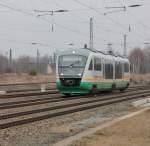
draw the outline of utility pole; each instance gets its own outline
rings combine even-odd
[[[127,54],[127,36],[128,35],[124,34],[124,52],[123,54],[126,58]]]
[[[90,18],[90,42],[89,43],[90,49],[93,49],[93,18]]]
[[[54,63],[55,65],[56,62],[56,55],[55,51],[53,55]]]
[[[36,62],[37,66],[37,72],[39,72],[39,60],[40,54],[38,48],[37,51],[37,58]]]
[[[12,49],[10,47],[9,54],[9,60],[10,68],[12,68]]]
[[[116,13],[121,11],[125,11],[123,12],[127,11],[127,8],[131,8],[140,7],[144,5],[142,4],[131,4],[133,5],[124,6],[126,5],[122,6],[118,6],[104,7],[107,9],[111,9],[114,11],[110,11],[103,14],[106,15],[110,13]],[[123,54],[126,58],[127,56],[127,36],[128,35],[124,34],[124,49]],[[131,30],[131,28],[129,24],[129,33]],[[117,9],[119,10],[114,10]]]

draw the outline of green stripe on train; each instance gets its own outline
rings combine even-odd
[[[93,85],[96,85],[97,89],[100,90],[107,90],[112,89],[112,86],[114,82],[115,84],[117,89],[122,89],[126,87],[128,83],[127,81],[123,81],[109,82],[101,82],[99,83],[95,82],[97,83],[89,82],[81,82],[80,86],[78,87],[65,87],[61,85],[60,81],[57,81],[56,84],[58,89],[61,93],[65,93],[80,94],[85,94],[90,92],[93,87]]]

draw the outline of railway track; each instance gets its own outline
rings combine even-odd
[[[57,94],[59,93],[55,87],[51,88],[47,87],[49,88],[46,88],[46,92],[42,93],[40,92],[41,90],[40,88],[32,89],[12,89],[10,90],[6,89],[6,94],[0,95],[0,99],[3,98],[11,98],[20,97],[25,96],[23,97],[30,96],[44,95],[51,94]],[[131,86],[127,89],[130,90],[135,90],[143,88],[146,88],[150,86],[148,85],[138,85],[136,86]],[[12,84],[4,85],[0,85],[0,87],[3,86],[14,86],[18,85],[16,86],[27,85],[33,85],[31,84],[36,85],[41,83],[30,83],[32,84],[27,83],[29,84]],[[51,83],[56,83],[54,82],[50,82]],[[46,84],[49,84],[49,81],[48,83]]]
[[[130,87],[125,91],[135,91],[145,89],[149,89],[150,87],[150,85],[146,85],[148,86],[135,87]]]
[[[11,90],[5,91],[8,93],[14,93],[27,92],[37,91],[41,91],[41,89],[39,88],[35,89],[21,89],[15,90]],[[56,88],[47,88],[46,91],[51,91],[56,90]]]
[[[49,82],[33,83],[22,83],[18,84],[20,83],[16,84],[0,84],[0,90],[5,91],[8,93],[27,92],[39,91],[41,90],[41,86],[42,84],[46,85],[46,90],[50,91],[51,90],[56,90],[55,86],[54,85],[55,84],[57,83],[53,81],[54,82]],[[148,86],[149,85],[136,85],[134,86],[130,86],[129,89],[138,88],[140,88]],[[50,88],[50,85],[53,85],[53,86],[54,87]]]
[[[40,91],[42,89],[38,88],[36,89],[21,89],[15,90],[11,90],[5,91],[8,93],[13,93],[26,92],[36,91]],[[139,89],[147,87],[149,85],[145,85],[143,86],[138,85],[136,86],[131,86],[127,89],[131,90],[129,89],[136,89],[134,88],[138,89],[139,87]],[[46,88],[47,92],[48,91],[58,90],[56,88]]]
[[[13,93],[8,93],[0,95],[0,99],[13,98],[21,97],[36,96],[44,95],[55,94],[59,94],[58,90],[48,90],[44,92],[36,91],[29,91],[21,92],[17,93],[19,92],[15,93],[17,92]]]
[[[2,91],[6,91],[6,93],[12,93],[23,92],[27,92],[40,91],[41,90],[41,86],[44,85],[45,85],[45,89],[49,91],[52,90],[56,90],[55,86],[55,82],[45,82],[41,83],[30,83],[14,84],[0,84],[0,90]]]
[[[85,96],[77,96],[69,98],[64,98],[63,94],[62,96],[54,97],[47,97],[36,99],[31,99],[27,100],[19,101],[12,102],[0,103],[0,109],[5,109],[16,108],[29,106],[38,105],[49,103],[58,102],[67,101],[75,99],[86,98],[93,98],[93,96],[89,97],[89,95]],[[117,94],[122,95],[120,94],[124,94],[126,93],[110,93],[112,92],[108,93],[107,94],[108,97],[110,94],[112,94],[110,95],[115,94],[116,97]],[[106,94],[107,93],[102,93],[104,94],[98,94],[101,96],[105,96]],[[134,90],[130,90],[125,92],[131,92],[135,93],[132,91],[136,91]]]
[[[142,89],[140,88],[150,87],[150,85],[148,84],[146,85],[139,85],[133,86],[129,86],[128,89]]]
[[[58,102],[66,101],[76,99],[80,99],[81,97],[81,96],[78,96],[68,98],[64,98],[63,94],[62,96],[56,97],[47,97],[36,99],[31,99],[27,100],[19,101],[12,102],[0,103],[0,109],[5,109],[16,108],[29,106],[38,105],[49,103]],[[112,95],[113,94],[117,95],[118,94],[120,95],[121,93],[120,92],[116,93],[111,92],[106,94],[108,95],[106,96],[109,96],[110,93]],[[125,92],[129,92],[136,91],[136,89],[131,89],[133,90],[128,90]],[[44,93],[44,95],[53,94],[52,92],[48,93]],[[90,96],[88,94],[87,96],[83,96],[82,95],[82,98],[86,98]],[[107,95],[105,94],[107,93],[102,93],[104,94],[98,94],[101,96]],[[141,89],[145,89],[147,88],[143,88]],[[27,93],[26,97],[28,95]],[[36,95],[31,95],[34,96]],[[15,96],[14,94],[13,96]]]
[[[49,89],[44,92],[40,92],[40,89],[32,89],[18,90],[8,91],[8,93],[1,95],[0,94],[0,99],[13,98],[21,97],[36,96],[44,95],[55,94],[59,94],[59,92],[56,88],[53,88]],[[127,91],[132,91],[140,89],[146,89],[150,87],[149,85],[145,85],[143,86],[135,86],[129,87]]]
[[[30,85],[34,85],[45,84],[55,84],[57,82],[53,81],[51,82],[46,82],[32,83],[23,83],[9,84],[0,84],[0,87],[5,86],[21,86],[28,85],[26,86]]]
[[[1,110],[6,109],[18,108],[24,106],[32,106],[36,104],[34,103],[44,102],[40,104],[43,104],[48,102],[51,103],[60,103],[60,105],[57,105],[53,104],[54,106],[47,107],[43,108],[30,110],[0,115],[0,129],[4,129],[20,125],[31,123],[33,122],[42,120],[56,117],[82,111],[92,109],[99,107],[110,105],[112,104],[135,99],[142,98],[150,95],[150,88],[147,87],[147,89],[143,89],[136,91],[135,90],[122,93],[115,93],[111,95],[107,95],[87,96],[81,96],[66,98],[62,97],[54,98],[53,97],[41,100],[42,101],[36,101],[30,100],[30,102],[26,101],[26,103],[17,102],[9,103],[2,103],[0,104],[0,108]],[[21,117],[25,117],[22,120]]]

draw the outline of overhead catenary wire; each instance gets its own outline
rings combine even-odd
[[[81,17],[71,13],[66,13],[68,14],[72,16],[73,16],[77,17],[80,21],[81,22],[85,23],[89,25],[89,21],[85,20],[85,17],[84,19]],[[104,39],[100,39],[100,36],[102,37],[100,34],[99,37],[96,33],[95,35],[95,39],[96,37],[97,41],[101,41],[105,42],[103,43],[104,45],[107,41]],[[53,1],[59,9],[62,8],[60,9],[65,9],[67,8],[63,6],[59,3],[56,2],[58,1]],[[105,28],[105,30],[100,28],[98,25],[97,26],[94,22],[95,27],[100,29],[98,30],[105,31],[106,30],[107,32],[111,32],[112,31],[107,29],[107,30]],[[46,4],[49,4],[47,0],[43,0],[45,1],[41,0],[43,1],[41,2],[46,2]],[[113,34],[117,33],[117,36],[119,34],[120,36],[120,33],[118,32],[112,32]],[[69,11],[68,10],[68,12],[69,12]],[[84,21],[83,22],[83,20],[84,20]]]
[[[103,16],[104,16],[103,13],[102,13],[94,8],[94,7],[89,6],[89,5],[82,2],[78,0],[72,0],[77,3],[78,3],[78,4],[88,8]],[[125,30],[127,28],[123,27],[125,26],[120,23],[116,21],[107,15],[105,15],[106,18],[118,25]],[[133,32],[143,39],[143,36],[145,38],[145,36],[142,35],[138,32]],[[147,39],[149,40],[149,38],[146,38]]]
[[[1,3],[0,2],[0,6],[4,7],[17,12],[28,15],[33,16],[35,16],[31,13],[23,10],[22,9],[14,8],[8,5]]]
[[[43,17],[38,17],[35,15],[31,13],[25,11],[21,9],[11,7],[11,6],[5,4],[1,4],[0,2],[1,5],[0,6],[7,8],[13,11],[18,12],[22,14],[34,17],[42,20],[49,24],[51,24],[52,22],[49,20]],[[88,38],[88,35],[82,32],[68,27],[58,23],[54,22],[53,23],[53,25],[59,26],[58,27],[68,31],[71,32],[75,33],[80,36],[81,39],[81,37]],[[15,43],[17,43],[16,41]],[[42,42],[41,44],[43,44]],[[55,48],[57,48],[56,46]]]
[[[87,34],[82,32],[78,30],[72,29],[74,28],[70,28],[68,27],[63,25],[56,22],[53,24],[59,27],[68,31],[73,32],[81,36],[81,35],[87,38],[88,37]],[[24,10],[16,8],[14,8],[8,5],[5,5],[5,7],[2,3],[1,7],[2,6],[6,8],[8,8],[14,11],[19,12],[23,14],[33,16],[31,17],[36,17],[37,19],[36,15],[35,15],[32,13],[27,11],[27,12]],[[37,18],[43,20],[48,23],[51,23],[51,21],[45,18],[41,18],[43,17],[39,18]],[[101,12],[97,10],[98,12],[99,13],[104,14],[102,13]],[[110,30],[111,29],[108,29],[108,33]],[[142,35],[141,38],[143,37]],[[94,7],[93,9],[95,9]],[[99,28],[98,26],[97,28]]]
[[[96,29],[104,32],[108,32],[116,35],[123,35],[123,33],[109,29],[106,29],[102,27],[102,28],[94,22],[95,29],[96,28],[98,28]],[[66,13],[68,14],[72,16],[73,16],[77,17],[80,21],[81,23],[85,23],[89,25],[89,21],[85,20],[85,18],[81,18],[83,17],[77,15],[73,13]],[[62,9],[66,9],[66,7],[62,6],[59,2],[58,4],[56,0],[55,1],[53,0],[53,1],[59,9],[61,8]],[[99,34],[98,36],[97,33],[93,36],[95,36],[95,38],[99,39],[96,41],[103,41],[104,43],[102,44],[106,44],[107,40],[106,39],[104,40],[103,38],[103,40],[99,38]],[[46,1],[46,5],[47,4],[51,4],[47,2],[49,1],[46,0],[42,1],[44,0],[41,1],[45,3]],[[101,37],[103,36],[101,35],[100,35]],[[69,10],[68,12],[70,12]]]
[[[136,20],[140,25],[149,30],[150,30],[150,26],[149,26],[144,23],[138,18],[137,19],[137,15],[136,17],[132,12],[128,10],[127,12],[128,12],[131,17],[132,15],[132,18]]]
[[[52,44],[43,43],[39,41],[33,42],[35,41],[31,42],[26,42],[28,41],[24,42],[26,41],[20,41],[12,39],[10,39],[0,38],[0,40],[6,41],[19,44],[32,45],[36,45],[48,47],[54,47],[54,45]],[[55,47],[56,47],[56,46],[55,45]]]
[[[24,10],[16,8],[14,8],[8,5],[1,3],[0,2],[0,6],[7,8],[13,11],[14,11],[27,15],[40,19],[48,23],[53,23],[51,21],[47,20],[47,19],[42,17],[38,17],[32,13],[24,11]],[[55,25],[64,29],[68,31],[74,32],[75,33],[79,35],[86,36],[88,35],[86,34],[85,34],[77,30],[72,29],[61,24],[59,24],[55,22],[54,23]]]
[[[120,23],[116,21],[112,18],[107,15],[103,15],[105,14],[101,12],[96,9],[95,8],[88,5],[78,0],[72,0],[75,2],[81,5],[90,9],[94,11],[98,14],[102,16],[107,18],[108,20],[121,27],[122,29],[127,31],[127,28],[123,25]]]
[[[106,31],[106,32],[109,32],[114,34],[119,34],[119,35],[122,35],[122,33],[113,30],[109,28],[109,29],[106,29],[104,27],[100,27],[98,24],[94,24],[94,25],[96,28],[100,28],[101,31]],[[77,17],[80,20],[80,22],[84,23],[89,24],[89,20],[85,20],[86,19],[81,17],[81,16],[75,14],[69,13],[69,15],[71,15]],[[62,6],[62,5],[58,4],[56,1],[56,0],[54,2],[59,7],[65,9],[67,8]],[[70,10],[68,11],[69,12]],[[86,9],[87,10],[87,9]],[[84,20],[84,21],[83,21]],[[104,25],[105,25],[105,24]],[[102,29],[103,28],[103,29]]]
[[[0,6],[10,9],[14,11],[19,12],[23,14],[29,15],[33,17],[35,17],[37,16],[32,13],[28,12],[27,12],[21,9],[15,8],[12,7],[5,4],[0,3]],[[82,34],[80,31],[74,30],[63,25],[59,24],[55,22],[54,24],[66,30],[71,31],[75,33],[80,33],[78,34],[83,35],[83,32]],[[39,18],[49,23],[50,23],[52,22],[48,21],[44,18],[40,18],[42,17]],[[109,30],[105,30],[111,32],[110,28]],[[86,23],[88,23],[87,20]],[[86,35],[88,34],[84,34],[85,35]]]

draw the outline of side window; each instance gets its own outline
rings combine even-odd
[[[126,63],[124,65],[124,72],[128,73],[129,71],[129,65],[130,64]]]
[[[113,63],[112,65],[111,61],[106,61],[105,64],[105,78],[108,79],[113,79]]]
[[[123,67],[122,69],[123,64],[120,62],[116,62],[115,65],[115,78],[118,79],[122,79],[123,73],[122,75]]]
[[[93,70],[93,59],[92,59],[89,66],[89,70]]]
[[[94,70],[99,71],[101,71],[101,59],[99,58],[94,58]]]
[[[123,75],[123,63],[119,62],[119,79],[122,79]]]

